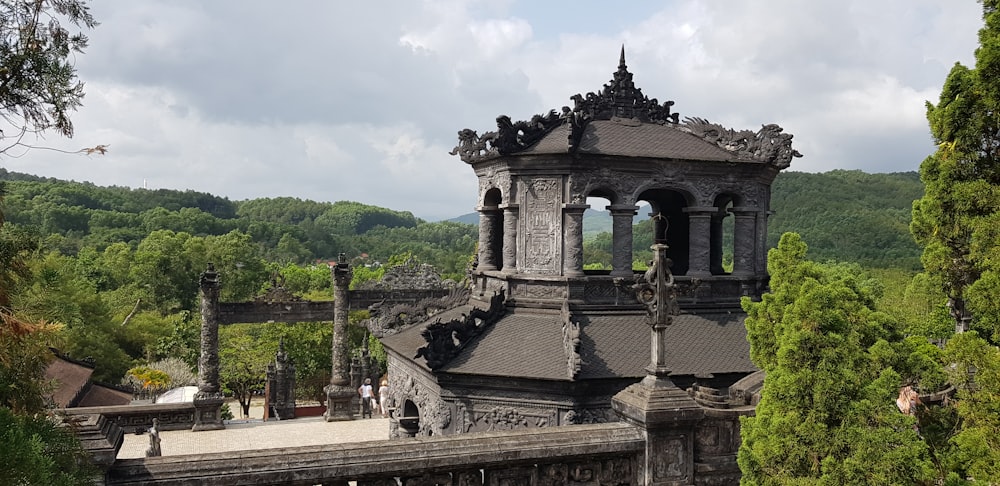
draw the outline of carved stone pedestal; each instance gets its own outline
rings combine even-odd
[[[194,399],[195,415],[195,422],[191,431],[219,430],[225,428],[221,416],[221,407],[224,401],[224,397],[222,393],[214,392],[215,393],[197,392]]]
[[[354,420],[354,409],[352,400],[357,395],[357,391],[348,386],[335,385],[331,384],[324,387],[324,391],[327,397],[327,409],[324,415],[326,422]]]
[[[623,420],[645,429],[647,436],[645,457],[639,484],[645,486],[695,485],[694,454],[695,427],[704,415],[704,410],[684,391],[676,387],[668,378],[649,375],[641,381],[627,388],[613,397],[612,408]]]

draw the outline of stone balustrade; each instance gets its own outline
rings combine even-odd
[[[484,485],[517,484],[541,485],[579,483],[615,485],[636,485],[646,443],[643,429],[622,423],[608,423],[450,436],[393,440],[266,450],[245,451],[238,454],[219,453],[118,460],[107,472],[106,485],[190,485],[211,484],[221,486],[243,484],[297,485],[341,485],[354,480],[358,486]]]

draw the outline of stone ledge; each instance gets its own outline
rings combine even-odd
[[[646,448],[642,429],[621,423],[566,426],[524,431],[513,431],[427,438],[423,437],[385,441],[249,451],[238,453],[221,453],[120,460],[109,471],[107,484],[118,485],[156,484],[169,485],[201,484],[210,479],[214,485],[258,484],[315,484],[332,480],[340,481],[419,476],[426,473],[475,469],[502,469],[546,463],[561,463],[593,459],[627,458],[632,461]]]

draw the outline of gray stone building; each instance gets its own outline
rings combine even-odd
[[[394,329],[382,339],[389,358],[390,387],[400,436],[437,435],[615,421],[610,397],[646,376],[652,349],[646,303],[649,289],[641,284],[644,269],[633,269],[633,248],[666,243],[679,310],[665,334],[665,357],[671,381],[711,408],[747,404],[747,377],[758,371],[750,360],[740,297],[758,298],[767,287],[766,242],[771,182],[799,153],[791,148],[791,136],[776,125],[764,125],[758,131],[729,129],[700,118],[681,118],[671,111],[673,101],[661,103],[644,95],[633,83],[623,52],[613,79],[598,92],[572,96],[574,106],[514,123],[506,116],[497,117],[497,130],[480,134],[468,128],[459,132],[459,144],[453,152],[475,171],[480,185],[476,211],[480,213],[478,263],[470,275],[470,294],[446,306],[424,307],[421,322]],[[611,271],[584,271],[583,216],[589,198],[606,198],[613,223],[613,261]],[[633,241],[633,219],[641,209],[653,220],[654,241]],[[732,254],[732,270],[724,269],[723,254]]]

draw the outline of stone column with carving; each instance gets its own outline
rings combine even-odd
[[[199,360],[199,370],[198,391],[194,397],[195,417],[192,431],[216,430],[225,428],[221,416],[221,407],[224,401],[224,396],[221,391],[219,373],[218,302],[220,285],[219,276],[211,262],[200,277],[201,307],[202,326],[201,331],[201,352]]]
[[[712,234],[712,216],[719,210],[714,207],[689,207],[682,210],[688,214],[689,224],[689,265],[686,275],[693,277],[704,277],[711,276]]]
[[[476,209],[480,215],[478,252],[478,265],[477,269],[480,271],[493,271],[498,270],[498,256],[495,249],[499,246],[497,241],[499,229],[498,227],[499,209],[495,206],[481,206]]]
[[[332,367],[330,384],[323,388],[327,398],[327,409],[324,415],[326,422],[337,421],[353,420],[354,415],[351,403],[357,392],[350,385],[350,361],[347,336],[347,332],[349,308],[349,285],[352,278],[352,272],[344,254],[340,254],[336,265],[331,269],[332,273],[334,292],[334,325],[331,354],[332,358]]]
[[[584,211],[590,206],[586,204],[563,204],[564,216],[563,222],[564,226],[563,238],[564,246],[563,275],[568,277],[583,276],[583,217]]]
[[[613,240],[612,245],[612,270],[610,275],[614,277],[632,277],[634,273],[632,268],[633,226],[633,218],[637,213],[638,207],[630,204],[624,205],[612,205],[606,206],[612,217]]]
[[[716,212],[712,216],[711,220],[710,239],[711,254],[710,259],[710,272],[714,275],[720,275],[726,273],[723,264],[724,244],[723,246],[724,236],[724,220],[729,214],[723,209],[716,208]]]
[[[749,277],[754,275],[754,267],[756,248],[756,217],[758,212],[757,208],[741,207],[733,207],[728,210],[735,216],[734,229],[734,263],[732,275],[740,277]]]
[[[693,485],[695,480],[694,460],[696,427],[706,412],[687,393],[676,386],[669,378],[670,371],[667,360],[666,328],[672,324],[673,318],[679,311],[673,277],[670,273],[665,244],[653,244],[654,262],[645,275],[645,281],[636,285],[638,300],[647,306],[649,323],[651,328],[651,361],[645,378],[615,395],[612,400],[612,407],[622,420],[642,428],[646,431],[646,444],[639,484],[646,486]]]
[[[519,206],[516,204],[509,204],[500,207],[503,209],[503,239],[502,262],[502,271],[505,273],[516,273],[517,244],[517,232],[519,212]]]

